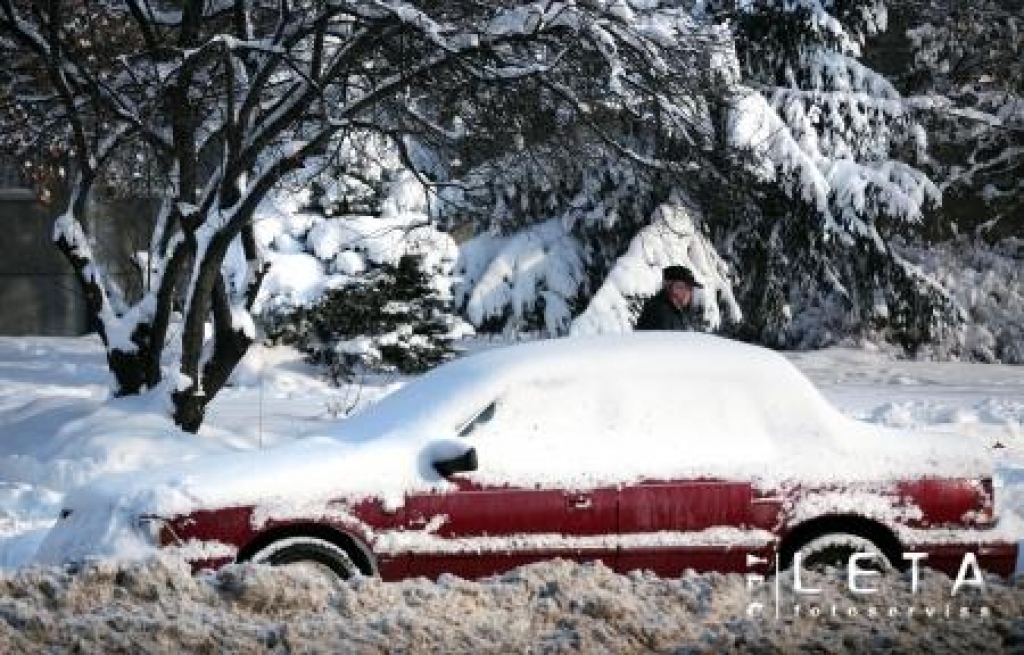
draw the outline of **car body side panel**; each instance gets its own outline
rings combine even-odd
[[[181,548],[188,544],[220,543],[228,545],[239,550],[252,538],[254,531],[251,524],[252,508],[243,506],[218,509],[196,511],[186,516],[176,518],[166,523],[160,535],[161,545]]]
[[[922,510],[920,518],[907,523],[912,527],[932,527],[984,525],[990,523],[994,514],[993,488],[990,480],[919,479],[899,483],[897,487],[900,496]]]
[[[697,480],[699,481],[646,482],[622,488],[620,495],[619,527],[622,534],[652,532],[668,530],[679,531],[698,531],[719,526],[740,526],[749,522],[752,497],[752,489],[750,483]]]
[[[770,543],[755,543],[742,538],[741,531],[768,526],[753,525],[752,488],[749,483],[708,480],[689,481],[653,481],[623,488],[619,496],[619,530],[624,540],[632,536],[650,535],[656,543],[621,550],[618,569],[625,571],[640,569],[651,570],[660,575],[675,576],[690,568],[697,570],[745,571],[747,553],[763,557],[770,551]]]
[[[775,492],[754,492],[750,484],[710,480],[646,482],[632,486],[582,491],[488,487],[456,479],[456,489],[408,496],[403,507],[389,508],[376,499],[330,502],[313,510],[275,511],[265,508],[239,507],[203,510],[165,522],[159,536],[162,545],[179,549],[196,570],[216,567],[253,553],[253,547],[274,534],[328,530],[355,540],[371,555],[378,574],[386,580],[451,573],[471,578],[495,574],[523,564],[558,557],[580,561],[599,560],[619,571],[646,569],[671,577],[688,569],[748,572],[762,572],[772,560],[781,538],[816,515],[794,511],[806,498],[882,499],[893,507],[891,530],[903,525],[927,536],[929,528],[968,528],[982,536],[992,519],[992,488],[989,480],[924,479],[877,487],[825,488],[798,486]],[[1013,572],[1017,556],[1017,545],[994,543],[979,537],[984,543],[908,544],[907,549],[929,553],[928,565],[955,575],[965,552],[974,552],[984,571],[1006,575]],[[828,502],[813,504],[830,515]]]
[[[471,578],[502,572],[525,563],[558,557],[584,560],[601,559],[614,566],[614,540],[586,539],[595,535],[615,535],[616,498],[614,490],[595,490],[582,495],[567,493],[561,490],[481,487],[461,480],[457,491],[409,496],[406,505],[407,519],[404,540],[409,560],[409,575],[433,577],[445,572]]]
[[[160,534],[161,545],[179,549],[192,564],[192,569],[217,568],[229,562],[255,555],[254,545],[272,538],[274,534],[300,534],[308,536],[320,536],[333,540],[341,536],[354,540],[373,562],[378,574],[384,579],[399,579],[405,576],[408,566],[407,556],[387,554],[375,554],[370,547],[372,535],[378,530],[385,531],[401,528],[405,512],[400,508],[386,509],[378,499],[364,499],[353,503],[342,501],[327,503],[318,511],[288,513],[274,512],[261,516],[266,512],[251,506],[243,506],[197,511],[167,522]],[[223,552],[231,550],[232,556],[208,557],[204,552]]]

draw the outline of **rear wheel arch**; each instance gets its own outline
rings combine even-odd
[[[359,539],[344,531],[319,524],[291,524],[270,529],[259,534],[240,550],[236,559],[240,562],[249,561],[278,542],[285,540],[307,538],[323,540],[332,544],[344,551],[363,575],[378,576],[379,572],[376,560],[369,548]]]
[[[822,536],[847,534],[863,538],[874,544],[886,557],[894,568],[903,570],[907,564],[902,560],[903,547],[893,531],[881,522],[858,515],[828,515],[806,521],[795,526],[786,533],[781,542],[779,550],[779,568],[783,570],[791,567],[795,553],[812,541]]]

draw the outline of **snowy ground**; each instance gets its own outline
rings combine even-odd
[[[400,385],[400,380],[374,380],[359,388],[337,389],[323,381],[314,369],[304,363],[301,354],[289,348],[254,350],[235,373],[236,386],[224,390],[218,397],[198,438],[174,430],[157,398],[111,398],[109,379],[100,345],[97,339],[0,338],[0,570],[20,566],[31,558],[38,543],[59,512],[63,492],[110,472],[140,469],[177,460],[186,460],[209,453],[265,447],[317,433],[346,412],[361,407]]]
[[[744,650],[757,643],[766,651],[786,651],[795,644],[820,650],[877,649],[915,651],[925,641],[933,651],[1024,649],[1024,588],[991,583],[984,602],[993,608],[990,619],[876,620],[859,617],[769,620],[744,618],[751,597],[741,576],[694,576],[676,580],[616,575],[601,567],[553,563],[534,566],[482,584],[446,579],[437,584],[417,580],[393,586],[366,579],[332,590],[297,574],[235,566],[217,577],[193,579],[175,562],[97,566],[77,576],[24,567],[60,507],[65,490],[111,471],[134,469],[222,450],[256,448],[316,433],[349,408],[366,405],[401,383],[397,380],[377,380],[359,390],[330,388],[292,350],[257,350],[236,377],[239,384],[217,398],[199,438],[172,431],[154,399],[110,399],[101,348],[95,339],[0,338],[0,652],[36,652],[44,642],[62,651],[82,646],[83,652],[211,650],[288,650],[525,651],[671,651],[686,644],[695,651]],[[990,445],[997,458],[1000,511],[1024,515],[1024,366],[894,361],[879,352],[835,349],[790,357],[845,412],[868,421],[954,433]],[[936,605],[941,616],[950,593],[940,577],[936,589],[911,598],[898,579],[879,601],[885,606]]]
[[[852,597],[832,582],[809,572],[803,582],[822,589],[830,600],[820,605],[804,604],[780,618],[748,613],[752,598],[741,576],[712,574],[663,579],[640,573],[621,576],[600,565],[582,565],[558,561],[528,566],[480,583],[447,576],[435,583],[420,579],[391,584],[364,578],[331,588],[319,579],[295,571],[243,565],[227,567],[214,576],[193,578],[181,563],[153,561],[145,564],[93,566],[73,576],[50,569],[29,569],[0,577],[0,652],[153,653],[724,653],[984,653],[1024,651],[1024,588],[990,584],[984,594],[949,596],[949,579],[927,577],[916,595],[910,595],[906,579],[890,579],[890,589],[869,599]],[[791,597],[794,589],[787,583],[781,591]]]

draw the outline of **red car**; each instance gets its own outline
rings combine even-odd
[[[903,553],[926,553],[920,564],[956,574],[965,555],[972,554],[985,572],[1010,575],[1017,560],[1016,537],[997,524],[988,454],[949,436],[900,433],[840,416],[787,360],[764,349],[694,333],[637,335],[555,340],[486,351],[437,368],[339,426],[334,434],[276,449],[197,462],[178,469],[115,478],[68,496],[72,501],[39,551],[43,563],[144,553],[156,546],[176,549],[198,569],[247,559],[276,565],[309,564],[343,577],[358,573],[390,579],[451,573],[474,579],[548,557],[600,561],[617,570],[648,569],[669,577],[688,569],[764,573],[790,564],[798,550],[806,561],[833,561],[855,550],[871,550],[881,563],[903,568],[911,562]]]

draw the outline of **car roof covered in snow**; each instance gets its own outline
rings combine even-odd
[[[609,392],[641,397],[653,404],[659,397],[670,401],[676,412],[709,408],[705,404],[708,393],[730,392],[724,402],[731,404],[753,403],[770,406],[788,397],[790,409],[821,418],[818,413],[835,414],[811,383],[787,359],[767,349],[701,333],[679,332],[649,332],[542,340],[481,351],[435,369],[340,425],[336,435],[343,439],[375,438],[396,432],[432,430],[436,436],[447,436],[488,404],[525,386],[560,387],[575,395],[578,402]]]
[[[664,332],[553,339],[488,350],[439,367],[338,426],[333,436],[341,442],[405,442],[422,444],[422,461],[476,447],[481,468],[473,476],[482,483],[582,488],[647,479],[714,477],[760,481],[767,486],[791,480],[815,481],[874,480],[937,475],[976,475],[989,470],[985,457],[973,446],[952,439],[897,432],[852,420],[836,410],[798,369],[782,356],[767,349],[705,334]]]

